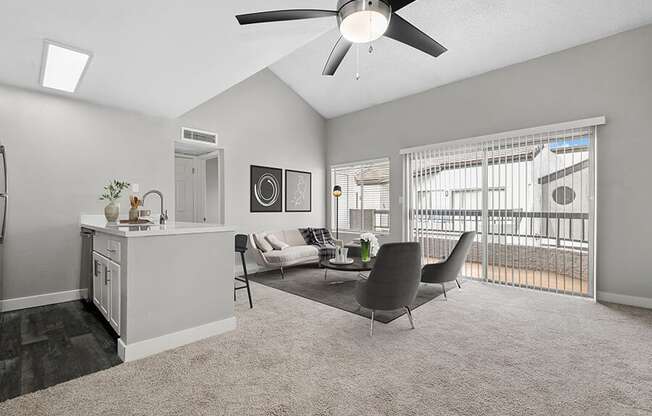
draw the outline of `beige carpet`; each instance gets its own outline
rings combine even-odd
[[[0,404],[0,415],[430,415],[652,415],[652,311],[594,304],[589,301],[466,281],[462,290],[451,289],[448,303],[438,298],[418,308],[414,314],[418,328],[411,331],[406,318],[400,318],[388,325],[378,324],[374,338],[368,337],[368,319],[258,284],[254,286],[255,308],[249,311],[241,295],[237,307],[239,330],[133,363],[122,365]]]

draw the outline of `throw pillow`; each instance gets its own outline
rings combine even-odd
[[[314,241],[313,232],[312,233],[312,228],[299,228],[299,230],[304,240],[307,245],[316,245],[316,241]]]
[[[265,238],[266,234],[262,233],[254,233],[253,235],[257,248],[261,250],[263,252],[268,252],[273,251],[273,247],[270,244]]]
[[[328,245],[334,245],[334,241],[331,235],[329,230],[325,228],[318,229],[312,229],[313,238],[315,242],[314,244],[321,246]]]
[[[277,237],[275,235],[269,234],[265,237],[274,250],[282,250],[290,246],[286,243],[282,241]]]

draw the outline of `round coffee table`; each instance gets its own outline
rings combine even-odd
[[[324,279],[328,278],[327,277],[327,273],[329,269],[334,270],[349,272],[358,272],[358,273],[371,271],[373,269],[375,262],[375,258],[371,258],[369,262],[362,262],[361,258],[357,257],[349,257],[354,260],[352,264],[334,264],[329,261],[331,259],[323,259],[320,261],[320,265],[325,268]]]

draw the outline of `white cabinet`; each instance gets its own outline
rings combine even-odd
[[[120,265],[119,265],[112,261],[108,260],[108,266],[106,270],[107,276],[106,278],[109,296],[108,305],[108,319],[111,326],[113,327],[117,334],[120,334],[120,315],[121,311],[120,308],[121,302],[120,279],[121,275],[120,270]]]
[[[100,233],[96,233],[94,238],[93,249],[94,251],[111,260],[119,264],[121,263],[121,243],[112,238],[108,234]]]
[[[120,304],[121,299],[120,284],[121,276],[120,269],[120,265],[94,250],[93,255],[93,302],[114,329],[119,336],[120,332],[120,315],[121,311]]]
[[[101,255],[93,251],[93,301],[95,305],[100,311],[105,318],[108,316],[108,293],[106,281],[106,275],[107,259]]]

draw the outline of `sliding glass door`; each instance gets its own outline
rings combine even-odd
[[[462,232],[476,231],[476,239],[463,270],[465,276],[500,284],[592,297],[594,292],[593,275],[594,229],[595,149],[596,125],[575,128],[514,135],[505,134],[411,149],[403,152],[404,185],[403,220],[404,240],[422,242],[425,263],[439,262],[447,258]]]

